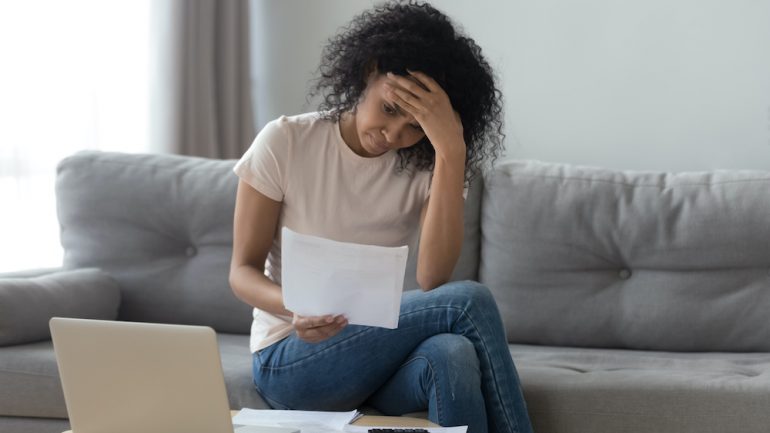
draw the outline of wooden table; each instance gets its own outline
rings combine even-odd
[[[384,427],[439,427],[435,424],[426,419],[407,417],[378,416],[370,415],[365,415],[351,424],[356,425]]]

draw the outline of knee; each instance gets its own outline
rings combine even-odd
[[[478,282],[469,280],[467,281],[459,281],[447,283],[439,288],[443,290],[450,296],[456,297],[473,305],[477,305],[483,308],[496,308],[496,304],[493,295],[488,287]]]
[[[470,340],[463,336],[454,334],[440,334],[429,339],[431,345],[436,348],[431,355],[426,357],[431,368],[431,375],[438,392],[442,395],[444,399],[455,400],[463,400],[466,396],[479,391],[481,384],[481,374],[478,357],[474,347]]]
[[[467,338],[461,335],[453,334],[438,334],[424,341],[419,348],[420,355],[425,358],[435,371],[433,373],[443,377],[448,378],[452,381],[456,381],[458,377],[465,376],[480,375],[479,359],[472,342]]]

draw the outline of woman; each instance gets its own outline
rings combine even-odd
[[[463,189],[484,162],[496,158],[501,147],[501,100],[490,68],[474,41],[458,33],[445,15],[425,3],[388,3],[356,17],[324,50],[316,91],[325,94],[320,112],[280,118],[267,124],[234,169],[240,178],[235,211],[234,244],[230,282],[236,295],[254,308],[251,342],[255,386],[261,395],[273,408],[315,410],[348,410],[367,404],[390,416],[427,409],[431,420],[443,426],[468,425],[471,433],[485,432],[528,433],[531,429],[517,375],[509,353],[499,313],[488,289],[475,282],[447,282],[458,259],[463,236]],[[280,228],[285,226],[297,232],[348,242],[389,246],[413,244],[419,232],[417,279],[423,290],[403,294],[398,330],[349,325],[343,316],[303,317],[284,308],[280,284]]]

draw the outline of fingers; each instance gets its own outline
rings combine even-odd
[[[410,114],[416,116],[425,109],[420,100],[410,93],[404,90],[388,84],[389,93],[388,95],[394,103]]]
[[[295,327],[303,329],[307,329],[319,327],[327,325],[334,322],[335,317],[331,315],[319,316],[303,316],[295,314],[293,320]]]
[[[333,316],[329,315],[323,316],[301,316],[295,314],[293,321],[294,326],[298,337],[304,341],[312,343],[316,343],[332,337],[341,331],[348,323],[345,317],[341,315]]]
[[[400,76],[390,72],[387,73],[387,78],[386,85],[389,91],[391,98],[406,111],[415,116],[427,113],[432,111],[438,107],[446,105],[449,101],[448,96],[436,81],[429,76],[421,72],[407,70],[410,76]]]
[[[431,92],[428,87],[420,83],[414,80],[419,80],[418,78],[413,76],[413,80],[405,76],[400,76],[395,74],[391,72],[387,72],[387,78],[396,86],[404,89],[418,97],[423,97]]]
[[[436,92],[440,90],[443,90],[439,84],[431,77],[426,74],[419,71],[412,71],[407,69],[407,71],[410,75],[416,79],[431,92]]]

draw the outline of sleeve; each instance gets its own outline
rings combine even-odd
[[[270,122],[261,130],[249,148],[236,164],[233,170],[240,178],[266,196],[276,201],[283,201],[286,185],[288,165],[288,154],[289,138],[286,128],[286,123],[281,118]]]

